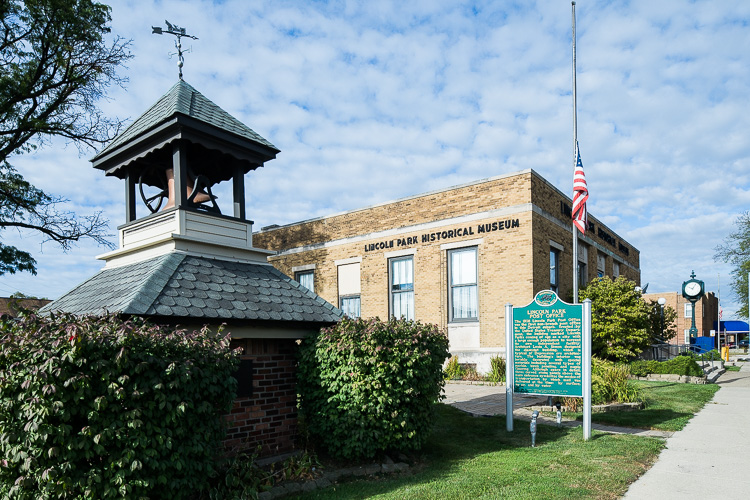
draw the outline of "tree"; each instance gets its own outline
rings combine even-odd
[[[29,152],[57,137],[65,138],[84,148],[103,144],[119,131],[120,121],[107,119],[96,106],[96,102],[105,95],[105,91],[111,84],[122,85],[125,80],[116,74],[117,68],[132,56],[128,53],[129,42],[116,37],[111,42],[104,39],[109,32],[110,8],[91,0],[2,0],[0,4],[0,21],[2,25],[0,36],[0,231],[10,227],[38,232],[61,245],[64,250],[83,237],[91,238],[99,244],[109,245],[104,233],[108,223],[99,213],[79,219],[72,213],[59,210],[58,206],[66,200],[46,193],[27,182],[8,161],[12,156]],[[0,243],[0,275],[20,271],[36,272],[36,262],[28,252]]]
[[[587,298],[592,299],[592,354],[600,358],[616,361],[624,361],[634,358],[650,344],[649,323],[649,307],[642,298],[640,290],[636,290],[636,283],[621,276],[613,280],[609,277],[596,278],[578,293],[581,301]]]
[[[748,318],[748,273],[750,273],[750,212],[745,212],[738,217],[736,222],[737,230],[726,237],[723,245],[716,247],[715,260],[720,260],[733,266],[731,274],[733,280],[730,286],[733,292],[740,302],[740,307],[737,313],[738,316]]]
[[[651,299],[648,303],[649,313],[649,343],[652,344],[666,342],[675,337],[677,333],[676,328],[676,322],[677,314],[674,308],[667,305],[663,306],[663,317],[662,314],[662,308],[656,300]]]

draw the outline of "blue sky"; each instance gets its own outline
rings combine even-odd
[[[186,43],[185,81],[280,148],[277,159],[247,176],[248,215],[258,227],[322,216],[531,167],[564,192],[572,191],[571,3],[566,0],[499,2],[414,1],[410,2],[186,1],[111,1],[113,33],[132,39],[134,57],[121,72],[130,79],[125,89],[113,88],[101,106],[110,116],[133,120],[178,81],[172,36],[151,35],[151,25],[164,26],[165,18],[200,38]],[[649,283],[649,292],[677,291],[693,270],[712,292],[720,288],[726,319],[737,307],[729,293],[729,266],[714,261],[715,248],[734,227],[735,219],[750,206],[750,54],[750,3],[741,0],[596,2],[577,1],[578,135],[590,194],[588,210],[641,251],[642,283]],[[83,216],[99,209],[111,220],[112,235],[124,220],[123,183],[94,170],[88,160],[94,153],[56,142],[35,153],[11,160],[34,185],[71,201],[64,207]],[[94,258],[107,250],[83,241],[67,254],[36,236],[5,231],[2,238],[32,252],[38,262],[39,275],[20,274],[0,276],[0,295],[16,292],[55,298],[95,273],[104,264]]]

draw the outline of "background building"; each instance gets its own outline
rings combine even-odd
[[[689,333],[692,323],[692,309],[691,302],[684,298],[681,292],[668,292],[666,293],[654,293],[644,294],[643,298],[647,301],[652,300],[657,302],[660,297],[666,300],[665,307],[672,307],[676,312],[676,336],[669,340],[669,344],[678,345],[690,344],[690,337]],[[707,337],[712,335],[718,315],[718,300],[714,292],[708,292],[695,303],[695,319],[699,337]]]
[[[376,317],[404,317],[437,324],[448,330],[451,351],[463,363],[475,363],[479,372],[487,372],[491,355],[504,355],[504,307],[506,303],[525,307],[539,290],[553,289],[566,301],[572,301],[572,274],[573,270],[571,200],[531,169],[347,212],[288,225],[267,227],[253,235],[254,246],[276,251],[269,262],[351,316]],[[640,284],[639,251],[596,219],[590,217],[588,230],[579,243],[579,282],[583,285],[596,276],[624,276]]]

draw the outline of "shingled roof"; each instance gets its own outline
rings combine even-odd
[[[103,150],[92,159],[93,161],[116,149],[121,145],[131,141],[138,136],[164,122],[179,113],[220,129],[261,144],[270,148],[277,149],[274,145],[208,99],[186,82],[181,79],[150,108],[145,112],[120,134]]]
[[[341,311],[274,268],[267,265],[229,261],[177,253],[170,253],[143,261],[115,268],[105,269],[42,309],[41,312],[61,311],[76,314],[100,314],[112,312],[130,315],[155,316],[183,321],[190,318],[203,322],[207,319],[275,321],[305,323],[332,324],[342,317]]]

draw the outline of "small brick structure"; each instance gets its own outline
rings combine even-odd
[[[297,426],[296,369],[298,343],[293,339],[232,339],[232,348],[242,347],[244,351],[241,360],[252,360],[252,395],[236,399],[230,412],[226,418],[229,426],[224,444],[227,451],[253,451],[260,445],[260,456],[264,457],[277,455],[295,450]]]
[[[262,456],[270,456],[292,451],[297,428],[296,395],[296,341],[340,320],[342,312],[268,263],[267,258],[275,253],[252,245],[252,221],[246,217],[244,177],[275,157],[279,149],[181,79],[164,95],[92,159],[93,167],[125,181],[125,224],[118,227],[119,248],[98,257],[106,262],[104,269],[40,310],[43,314],[60,311],[78,315],[116,313],[125,316],[144,316],[159,324],[179,325],[187,329],[200,329],[205,325],[217,331],[224,325],[234,347],[245,348],[238,372],[238,396],[227,418],[230,428],[225,443],[229,450],[255,450],[260,444]],[[230,214],[223,214],[211,192],[212,186],[231,180]],[[137,192],[141,193],[141,217],[137,209]],[[202,202],[193,196],[198,192],[206,196]]]

